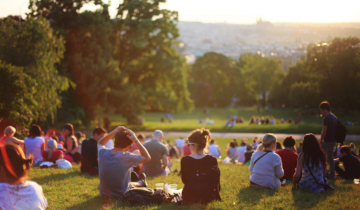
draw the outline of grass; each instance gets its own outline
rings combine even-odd
[[[196,109],[191,112],[182,112],[173,114],[174,118],[174,122],[161,123],[160,120],[165,113],[155,112],[147,112],[142,116],[145,120],[144,125],[128,126],[135,131],[152,131],[159,129],[166,131],[190,131],[200,127],[205,127],[210,129],[214,132],[242,132],[246,133],[257,132],[266,133],[270,132],[275,133],[320,133],[322,129],[322,118],[319,113],[319,109],[302,109],[286,108],[284,112],[282,112],[281,108],[274,108],[272,112],[269,113],[262,109],[259,114],[254,106],[247,108],[239,108],[235,109],[221,108],[211,108],[209,114],[204,114],[202,109]],[[119,115],[112,113],[105,114],[100,111],[99,110],[97,118],[102,121],[103,117],[108,116],[112,123],[112,127],[123,125],[127,125],[126,120]],[[276,124],[272,125],[250,125],[248,122],[252,116],[276,117]],[[350,114],[346,115],[340,110],[334,110],[334,112],[342,122],[349,121],[360,121],[360,111],[351,111]],[[235,114],[239,117],[244,117],[245,123],[241,124],[236,124],[236,126],[231,128],[225,126],[228,116],[231,116]],[[290,118],[294,119],[298,117],[298,113],[302,113],[302,118],[300,124],[279,124],[281,118],[287,119]],[[348,134],[360,134],[360,125],[354,126],[347,126]],[[199,123],[199,119],[204,119],[208,118],[215,121],[214,125],[205,125]],[[317,115],[308,115],[312,112],[317,112]],[[97,119],[91,126],[96,126]]]
[[[99,182],[98,178],[80,174],[80,166],[75,166],[71,169],[45,169],[33,168],[28,175],[31,180],[35,181],[42,186],[44,193],[49,205],[49,209],[163,209],[167,210],[180,209],[281,209],[357,209],[360,204],[358,197],[360,193],[360,185],[353,185],[351,181],[340,180],[333,185],[337,191],[328,191],[317,194],[306,190],[294,189],[290,183],[277,190],[249,188],[249,177],[250,173],[247,166],[239,165],[230,165],[219,163],[221,174],[221,192],[222,202],[214,202],[206,206],[195,205],[191,206],[178,206],[174,204],[144,206],[138,207],[133,207],[126,203],[119,201],[113,201],[107,202],[103,201],[99,195],[98,186]],[[180,176],[176,174],[172,174],[167,177],[148,178],[149,187],[155,188],[155,183],[160,183],[178,184],[179,189],[183,187]],[[217,139],[218,144],[223,152],[230,139]],[[173,169],[180,169],[180,160],[174,160]],[[354,142],[359,149],[360,143]]]

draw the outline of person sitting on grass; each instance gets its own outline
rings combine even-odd
[[[70,156],[66,155],[63,154],[63,151],[59,150],[57,150],[57,142],[53,139],[49,139],[47,143],[47,150],[46,150],[42,152],[42,156],[44,161],[47,161],[55,163],[59,159],[63,159],[67,160],[71,163],[73,163],[73,159]]]
[[[142,144],[145,142],[145,135],[143,134],[139,134],[137,137]],[[130,147],[129,152],[133,153],[135,150],[139,150],[138,149],[136,145],[136,143],[134,143],[131,145],[131,149]]]
[[[64,148],[66,152],[67,155],[71,156],[76,163],[80,162],[81,158],[81,156],[78,151],[77,146],[78,148],[78,142],[74,134],[74,129],[72,124],[68,123],[63,126],[64,142]]]
[[[296,166],[297,168],[298,154],[293,151],[294,145],[295,147],[296,142],[293,136],[287,136],[283,141],[284,149],[281,149],[275,152],[281,157],[282,162],[282,166],[284,171],[284,177],[283,175],[282,179],[290,180],[292,179],[295,172]]]
[[[320,145],[319,141],[314,134],[306,134],[304,137],[302,151],[299,156],[296,170],[295,174],[293,178],[293,185],[298,186],[301,190],[306,188],[313,192],[318,193],[325,190],[323,185],[325,184],[324,178],[326,174],[326,157],[324,152]]]
[[[4,131],[4,136],[0,138],[0,143],[2,143],[6,144],[11,143],[19,145],[24,145],[24,141],[18,139],[14,137],[15,133],[16,133],[16,129],[12,126],[7,126]]]
[[[247,165],[250,164],[251,159],[252,155],[254,152],[252,145],[248,144],[246,146],[246,152],[244,153],[245,157],[245,161],[242,163]]]
[[[33,162],[32,156],[31,154],[27,160],[22,149],[18,146],[14,144],[4,144],[0,146],[0,209],[8,210],[17,209],[26,209],[39,210],[46,209],[48,205],[47,201],[43,193],[42,187],[36,183],[32,181],[27,181],[26,177],[27,173],[30,169]]]
[[[252,156],[250,165],[249,169],[251,173],[250,182],[250,186],[264,188],[268,188],[275,189],[280,188],[281,184],[279,179],[283,177],[284,173],[280,156],[275,153],[274,152],[276,148],[276,137],[272,134],[266,134],[263,139],[263,150],[254,152]]]
[[[99,140],[98,151],[99,173],[100,182],[99,187],[100,194],[105,197],[122,198],[123,194],[131,188],[140,187],[147,187],[146,178],[144,174],[139,175],[139,180],[131,180],[131,173],[130,168],[149,161],[151,160],[149,153],[137,138],[134,132],[122,126],[120,126]],[[136,143],[139,151],[141,155],[135,155],[128,152],[129,149],[132,143]],[[114,149],[107,149],[104,145],[115,135],[115,140]]]
[[[238,160],[239,163],[243,163],[245,160],[245,154],[244,156],[246,149],[246,142],[243,140],[240,145],[240,146],[237,150],[237,154],[236,156]]]
[[[183,153],[184,151],[183,157],[185,157],[191,155],[191,151],[188,145],[187,146],[188,141],[188,139],[183,147]]]
[[[236,160],[236,156],[237,148],[234,141],[231,141],[229,146],[227,150],[227,153],[228,157],[232,160],[230,161],[234,163]]]
[[[210,141],[210,145],[208,147],[209,153],[216,158],[219,158],[221,154],[220,150],[214,139],[213,139]]]
[[[204,192],[204,194],[197,194],[197,191],[192,190],[193,185],[192,187],[191,183],[198,181],[192,178],[192,172],[197,169],[201,167],[214,167],[218,169],[218,162],[216,158],[210,155],[206,155],[204,151],[207,145],[209,140],[211,139],[211,135],[209,130],[202,128],[204,129],[198,129],[193,131],[188,138],[188,144],[190,148],[192,155],[181,158],[181,178],[184,185],[184,189],[182,193],[183,197],[184,203],[200,202],[205,203],[214,200],[219,200],[221,195],[219,195],[214,188],[213,196],[209,199],[203,197],[209,192]],[[220,190],[220,178],[219,183],[215,183],[218,193]],[[212,183],[206,183],[209,184],[214,184]]]
[[[357,157],[353,156],[351,153],[350,147],[348,146],[343,146],[340,148],[340,152],[342,155],[343,156],[339,158],[334,160],[335,162],[336,163],[343,162],[344,170],[339,167],[339,164],[335,164],[335,170],[339,175],[341,178],[346,179],[351,179],[349,180],[355,179],[359,179],[360,177],[360,162]]]
[[[93,131],[93,134],[91,138],[87,139],[82,142],[81,151],[81,173],[85,173],[93,176],[97,176],[98,174],[98,143],[100,139],[104,137],[107,133],[107,132],[104,128],[100,127],[96,127]],[[107,147],[109,149],[113,149],[108,147]]]
[[[42,132],[40,126],[34,124],[30,127],[29,132],[29,136],[25,138],[24,143],[24,151],[26,155],[27,159],[28,158],[32,155],[35,162],[35,163],[40,160],[42,160],[42,153],[45,149],[45,142],[43,138],[41,136]]]
[[[146,148],[149,153],[151,157],[151,160],[145,163],[144,166],[144,170],[146,175],[155,177],[158,176],[165,176],[166,174],[165,168],[168,167],[169,162],[168,157],[169,154],[168,149],[162,142],[164,138],[163,132],[159,130],[156,130],[153,135],[153,139],[152,140],[145,143],[144,142],[144,147]]]
[[[352,143],[350,143],[350,151],[353,156],[358,156],[356,153],[356,146]]]
[[[281,143],[280,142],[276,142],[276,150],[274,151],[277,151],[283,149]]]

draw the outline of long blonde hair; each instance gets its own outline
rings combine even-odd
[[[57,146],[57,142],[53,139],[49,139],[47,143],[48,153],[49,153],[48,156],[49,161],[52,157],[52,153],[56,150]]]

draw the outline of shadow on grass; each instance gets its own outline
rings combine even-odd
[[[243,188],[239,191],[238,196],[240,202],[244,202],[249,203],[253,205],[257,205],[260,199],[261,199],[264,197],[274,196],[277,191],[278,190],[270,189],[265,189],[250,187]]]
[[[311,192],[310,190],[306,189],[301,189],[293,187],[291,191],[293,199],[293,206],[297,208],[312,208],[322,201],[326,200],[328,196],[330,196],[334,193],[336,193],[336,190],[329,190],[318,193]],[[339,189],[337,188],[336,188],[337,190]]]
[[[77,204],[67,208],[65,208],[69,210],[72,209],[101,209],[105,208],[110,205],[112,204],[108,202],[107,202],[99,195],[97,196],[92,198],[82,203]]]
[[[41,177],[36,178],[36,177],[31,179],[31,180],[36,182],[40,185],[46,184],[50,181],[58,181],[65,180],[70,178],[83,177],[88,179],[92,179],[95,178],[89,175],[86,175],[82,174],[78,171],[72,171],[68,173],[56,173]],[[46,169],[40,169],[43,170],[48,170]]]

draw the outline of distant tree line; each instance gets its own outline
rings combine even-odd
[[[316,106],[322,100],[329,100],[333,105],[349,110],[360,106],[360,72],[359,39],[354,37],[340,39],[336,38],[329,44],[322,43],[309,45],[307,55],[287,72],[282,69],[280,60],[261,56],[256,54],[243,54],[237,60],[218,53],[210,52],[198,58],[193,65],[188,65],[183,57],[177,52],[179,32],[177,26],[178,12],[158,8],[165,0],[144,1],[140,0],[125,0],[119,5],[116,19],[110,19],[108,5],[99,0],[30,0],[30,12],[25,20],[12,17],[0,19],[0,117],[14,120],[18,124],[26,127],[33,122],[51,124],[55,121],[86,124],[95,119],[97,107],[107,111],[111,110],[125,117],[130,124],[138,123],[139,116],[147,110],[169,112],[188,111],[196,107],[226,107],[232,104],[243,105],[258,105]],[[100,5],[102,9],[94,12],[79,12],[85,3]]]

